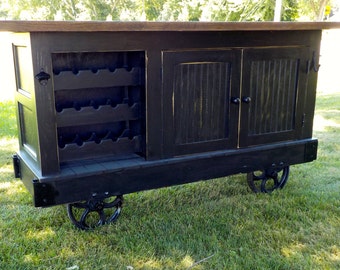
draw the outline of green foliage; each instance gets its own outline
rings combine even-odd
[[[15,138],[17,135],[17,127],[15,117],[15,105],[10,101],[6,101],[4,102],[0,101],[0,114],[1,118],[0,125],[0,137],[7,138]]]
[[[253,194],[247,187],[244,174],[202,182],[126,195],[122,216],[114,224],[108,225],[86,232],[75,229],[68,220],[64,206],[57,206],[49,208],[33,208],[31,196],[20,181],[13,178],[13,170],[11,164],[11,155],[17,150],[17,141],[13,136],[15,122],[13,102],[2,103],[0,113],[1,124],[4,118],[6,124],[1,126],[0,143],[0,238],[0,269],[16,270],[57,269],[115,269],[119,270],[134,269],[160,270],[207,269],[340,269],[340,202],[339,198],[340,186],[339,177],[340,173],[339,146],[340,134],[340,94],[317,96],[316,117],[323,120],[316,124],[315,136],[319,138],[318,159],[311,163],[292,166],[290,178],[285,188],[269,194]],[[195,263],[200,261],[197,265],[191,268]]]
[[[286,0],[283,5],[283,12],[281,16],[281,21],[295,21],[297,18],[298,20],[299,13],[298,4],[297,0]]]
[[[269,21],[273,20],[275,4],[275,0],[260,0],[256,1],[250,0],[244,0],[241,5],[234,2],[224,1],[220,7],[219,12],[218,10],[217,17],[213,20],[224,21]]]
[[[145,12],[146,19],[149,21],[154,21],[160,18],[162,12],[163,6],[166,2],[166,0],[145,0],[145,4],[143,7],[142,11]]]
[[[11,19],[54,20],[137,20],[160,21],[267,21],[272,21],[274,16],[275,0],[167,0],[63,0],[59,1],[55,0],[44,1],[40,0],[3,0],[0,3],[0,18]],[[298,0],[283,0],[282,13],[282,20],[293,21],[298,17]]]
[[[300,12],[302,16],[306,16],[307,18],[311,18],[311,20],[319,20],[317,21],[323,20],[323,15],[324,9],[326,5],[332,5],[332,3],[338,1],[336,0],[300,0],[299,6],[300,8]]]

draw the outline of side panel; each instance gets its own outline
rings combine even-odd
[[[17,114],[19,137],[19,149],[22,154],[26,156],[34,167],[38,168],[40,167],[39,160],[39,147],[35,104],[34,77],[32,71],[32,58],[31,53],[30,38],[29,34],[17,34],[13,36],[13,41],[12,46],[15,72],[16,86],[15,97],[17,108]]]

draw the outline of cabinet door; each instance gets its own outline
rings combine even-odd
[[[166,157],[233,148],[237,148],[237,135],[238,113],[239,106],[230,102],[232,96],[239,96],[241,51],[239,50],[203,50],[199,51],[169,51],[163,52],[163,77],[164,105],[164,154]]]
[[[240,138],[239,143],[240,147],[282,141],[293,140],[298,138],[301,132],[301,125],[303,114],[303,110],[302,106],[298,106],[299,99],[303,99],[303,92],[305,88],[307,79],[306,64],[309,50],[305,47],[292,47],[290,48],[274,48],[252,49],[244,50],[243,65],[242,82],[240,132]]]

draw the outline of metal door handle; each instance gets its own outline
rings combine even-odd
[[[232,97],[231,99],[231,103],[236,104],[236,105],[240,104],[241,101],[240,98],[236,97]]]
[[[245,97],[242,97],[242,101],[243,103],[247,103],[247,104],[251,102],[251,98],[247,96],[243,96]]]

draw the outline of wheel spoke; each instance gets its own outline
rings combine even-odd
[[[279,186],[278,176],[277,174],[271,178],[274,180],[274,188],[280,187]]]
[[[121,212],[121,207],[119,206],[109,218],[107,222],[110,223],[115,221],[119,216]]]
[[[79,222],[83,227],[88,228],[90,227],[86,224],[86,219],[91,211],[89,209],[85,209],[82,215],[81,216],[80,220],[79,221]]]
[[[255,171],[247,174],[247,180],[248,184],[252,191],[256,193],[261,192],[261,185],[264,179],[266,179],[266,174],[264,170],[258,170],[260,171]]]
[[[262,180],[266,178],[266,176],[265,171],[260,171],[259,170],[260,174],[254,172],[252,173],[253,175],[253,180]]]
[[[98,213],[100,220],[99,218],[98,226],[106,224],[106,216],[103,209],[96,212]]]
[[[104,208],[110,208],[120,206],[122,204],[122,200],[121,196],[117,196],[112,202],[104,202],[103,205]]]

